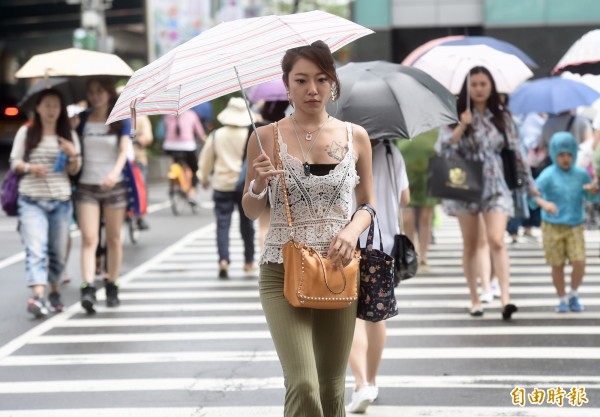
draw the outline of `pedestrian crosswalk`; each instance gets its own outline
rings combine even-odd
[[[96,315],[87,318],[76,304],[0,348],[0,417],[178,417],[281,416],[284,390],[282,374],[258,298],[257,274],[244,274],[241,240],[232,240],[232,263],[229,280],[219,280],[213,224],[191,233],[148,262],[128,273],[121,281],[121,306],[115,310],[100,306]],[[469,297],[462,271],[460,234],[455,219],[446,218],[435,231],[436,243],[430,247],[429,270],[402,284],[396,289],[400,314],[387,322],[388,337],[378,380],[381,395],[366,413],[373,417],[398,417],[585,416],[600,415],[600,367],[600,260],[598,256],[600,238],[596,232],[587,232],[588,271],[581,292],[586,312],[560,315],[554,312],[557,299],[539,242],[529,241],[510,246],[512,299],[520,309],[511,323],[501,321],[499,300],[487,305],[482,319],[468,316]],[[521,405],[514,389],[523,389],[527,395],[537,389],[547,394],[558,387],[565,390],[563,406],[526,396]],[[347,395],[352,390],[353,378],[348,372]]]

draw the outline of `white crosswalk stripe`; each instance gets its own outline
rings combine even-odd
[[[258,298],[258,279],[242,272],[241,241],[232,239],[232,266],[229,280],[218,280],[213,225],[195,231],[150,261],[133,270],[121,280],[122,307],[109,309],[100,304],[95,317],[85,317],[77,304],[0,348],[0,417],[177,417],[282,416],[283,377]],[[469,298],[461,262],[461,238],[455,219],[445,219],[442,226],[435,229],[436,243],[431,246],[429,271],[401,284],[397,291],[400,314],[387,322],[388,338],[378,379],[380,398],[367,410],[370,417],[445,417],[548,416],[552,417],[600,415],[600,407],[595,400],[600,393],[599,361],[600,347],[600,235],[586,231],[588,266],[581,297],[587,311],[580,314],[555,314],[557,299],[539,242],[529,241],[510,246],[512,300],[520,309],[511,323],[501,321],[499,300],[485,306],[485,316],[477,320],[468,316]],[[562,408],[546,400],[539,404],[513,405],[512,390],[521,387],[529,395],[535,388],[544,392],[562,387],[576,402],[575,390],[583,388],[590,402],[572,406],[565,395]],[[353,377],[348,372],[347,393],[353,388]]]

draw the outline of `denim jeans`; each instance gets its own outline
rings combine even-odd
[[[217,242],[219,257],[219,261],[224,260],[230,263],[229,250],[229,233],[232,214],[235,206],[237,206],[240,217],[240,230],[244,245],[244,258],[246,263],[254,263],[254,226],[252,221],[245,216],[241,202],[242,198],[242,194],[236,191],[228,192],[214,191],[213,193],[213,199],[215,204],[214,210],[217,222]]]
[[[19,229],[25,249],[26,281],[28,286],[43,285],[60,282],[66,265],[67,245],[69,233],[69,226],[72,215],[72,206],[71,201],[45,200],[39,200],[24,196],[20,196],[18,202]]]

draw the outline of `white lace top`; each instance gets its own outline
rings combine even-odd
[[[287,147],[279,131],[280,156],[282,161],[288,194],[294,232],[294,240],[306,243],[326,254],[332,239],[349,223],[350,219],[354,189],[360,180],[355,167],[356,158],[353,148],[351,123],[346,123],[348,138],[348,151],[341,162],[325,176],[311,175],[305,176],[301,160],[287,153]],[[271,205],[270,214],[270,226],[266,236],[260,263],[283,263],[282,247],[289,239],[290,232],[287,221],[281,183],[281,176],[270,182],[269,195]]]

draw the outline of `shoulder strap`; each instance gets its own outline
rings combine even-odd
[[[397,220],[401,235],[404,234],[403,221],[402,207],[400,205],[400,199],[397,192],[397,188],[396,178],[392,169],[392,165],[394,167],[393,156],[391,149],[391,145],[387,139],[383,141],[386,147],[386,159],[389,173],[392,183],[394,199],[395,202],[398,202],[398,216]]]
[[[280,175],[281,177],[281,182],[286,214],[288,226],[290,230],[290,240],[294,239],[293,238],[293,229],[291,213],[290,209],[286,184],[285,177],[283,170],[282,162],[280,156],[280,148],[278,138],[278,122],[276,122],[271,125],[273,125],[274,147],[275,153],[275,157],[277,169],[282,171]]]
[[[572,126],[574,122],[575,118],[575,115],[571,115],[566,127],[566,131],[569,132],[571,132]]]

